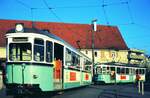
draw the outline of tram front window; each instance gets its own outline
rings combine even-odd
[[[31,51],[31,44],[29,43],[10,43],[9,48],[9,60],[12,61],[30,61],[32,56]]]

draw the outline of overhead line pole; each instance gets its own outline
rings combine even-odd
[[[92,72],[92,77],[94,73],[94,66],[95,62],[94,51],[95,46],[94,43],[95,38],[94,37],[94,33],[96,32],[97,28],[96,24],[97,20],[98,19],[94,19],[93,21],[92,19],[92,25],[91,23],[92,27],[92,68],[91,66]]]

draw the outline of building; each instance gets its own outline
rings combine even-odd
[[[125,63],[132,62],[131,57],[131,51],[129,51],[130,54],[128,55],[128,48],[118,28],[115,26],[97,25],[97,30],[94,34],[95,39],[94,42],[95,48],[94,46],[95,63],[103,63],[116,62]],[[38,28],[39,29],[45,29],[50,31],[50,32],[63,39],[74,47],[79,49],[82,53],[86,54],[88,57],[92,58],[92,50],[91,52],[92,46],[92,31],[91,24],[78,24],[66,23],[48,22],[34,22],[34,27]],[[4,60],[6,58],[5,45],[6,47],[5,34],[9,29],[14,28],[16,23],[24,23],[24,26],[27,27],[32,27],[32,21],[13,20],[0,20],[0,60]],[[130,61],[127,60],[129,59]]]
[[[128,51],[129,50],[121,50],[107,49],[95,49],[94,51],[95,63],[118,63],[127,64],[128,62],[128,57],[127,59]],[[81,52],[87,55],[89,56],[87,57],[91,57],[92,53],[92,50],[90,49],[81,49]]]
[[[145,52],[143,50],[135,49],[129,49],[128,52],[128,63],[130,64],[139,65],[143,65],[145,60],[146,60]]]

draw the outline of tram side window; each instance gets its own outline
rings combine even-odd
[[[144,74],[146,74],[146,69],[144,69]]]
[[[111,70],[109,66],[107,66],[106,69],[107,74],[110,74],[110,70]]]
[[[34,60],[37,61],[44,61],[44,40],[36,38],[34,41]]]
[[[126,74],[129,74],[129,68],[126,68]]]
[[[72,53],[72,62],[73,66],[75,66],[79,65],[79,56],[73,52]]]
[[[115,67],[110,67],[111,73],[115,74]]]
[[[137,68],[136,70],[136,74],[139,74],[139,70]]]
[[[110,67],[111,72],[112,71],[115,71],[115,67]]]
[[[84,66],[85,64],[84,70],[91,71],[91,65],[90,67],[91,63],[89,60],[85,59],[84,60]]]
[[[139,74],[142,74],[142,69],[139,69]]]
[[[120,68],[117,68],[117,74],[120,74]]]
[[[141,69],[143,70],[143,74],[145,74],[145,69]]]
[[[102,68],[101,67],[97,67],[96,70],[97,74],[101,74],[102,72]]]
[[[31,51],[31,44],[29,43],[10,43],[9,48],[9,59],[12,61],[30,61],[31,59],[32,54]]]
[[[91,66],[85,66],[85,70],[87,71],[91,71]]]
[[[73,65],[72,64],[72,60],[71,51],[68,49],[66,49],[66,58],[65,56],[66,60],[65,61],[67,66]]]
[[[121,74],[125,74],[125,68],[121,68]]]
[[[132,73],[132,68],[129,68],[129,74],[132,75],[133,71]]]
[[[81,56],[77,55],[77,63],[79,67],[80,65],[80,57]]]
[[[133,68],[132,70],[132,74],[136,74],[136,69]]]
[[[76,64],[76,57],[74,53],[72,53],[72,65],[75,66]]]
[[[141,74],[145,74],[145,70],[143,69],[141,69]]]
[[[106,67],[103,67],[102,70],[102,74],[106,74],[106,69],[107,71]]]
[[[143,74],[143,69],[140,69],[140,74]]]
[[[52,42],[48,41],[46,41],[46,62],[52,62],[52,50],[53,46]]]
[[[145,74],[144,69],[139,69],[139,74]]]

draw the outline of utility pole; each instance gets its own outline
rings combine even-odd
[[[32,24],[32,28],[35,28],[35,25],[33,13],[34,8],[30,8],[31,12],[32,20],[31,26]]]
[[[92,71],[92,77],[94,73],[94,65],[95,61],[94,52],[95,45],[94,44],[95,37],[94,39],[94,34],[97,30],[97,23],[96,25],[97,19],[93,19],[95,20],[92,20],[91,27],[92,25],[92,69],[91,67]]]

